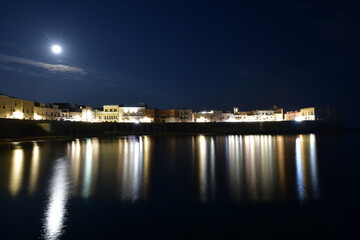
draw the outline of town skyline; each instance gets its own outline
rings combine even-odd
[[[329,106],[323,107],[308,107],[302,108],[292,111],[287,111],[274,105],[272,109],[260,109],[245,111],[237,107],[233,107],[233,111],[213,110],[201,111],[197,111],[190,108],[179,108],[161,109],[148,107],[146,103],[139,103],[138,106],[127,106],[115,104],[111,104],[103,105],[102,108],[94,108],[90,105],[73,105],[69,103],[40,103],[36,101],[15,98],[0,94],[0,118],[31,120],[48,120],[84,122],[108,122],[131,123],[144,123],[181,122],[185,123],[190,122],[258,122],[285,121],[323,121],[340,122],[341,118],[336,109],[330,108]]]

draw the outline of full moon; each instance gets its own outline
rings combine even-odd
[[[62,51],[62,49],[60,45],[53,45],[51,48],[52,52],[55,54],[60,54]]]

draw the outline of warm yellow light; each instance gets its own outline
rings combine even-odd
[[[140,122],[145,123],[151,123],[151,119],[147,117],[144,117],[144,118],[140,120]]]
[[[72,121],[81,121],[82,120],[80,116],[74,116]]]
[[[40,115],[36,114],[34,114],[34,120],[42,120],[42,117]]]
[[[206,122],[206,118],[202,117],[198,118],[197,122]]]
[[[24,159],[24,154],[23,149],[15,149],[13,153],[12,161],[11,166],[11,172],[9,182],[9,188],[11,195],[15,197],[19,192],[21,188],[23,175]]]
[[[32,194],[34,193],[37,187],[38,180],[38,176],[40,164],[39,165],[40,155],[40,148],[37,143],[34,143],[33,151],[32,155],[31,164],[30,178],[29,185],[29,193]]]
[[[13,113],[13,118],[16,119],[23,119],[24,118],[24,114],[21,112],[17,111]]]
[[[302,117],[298,116],[300,117],[296,117],[295,120],[295,121],[299,122],[303,121]]]

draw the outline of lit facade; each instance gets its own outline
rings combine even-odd
[[[62,113],[61,109],[59,109],[58,105],[49,104],[39,103],[35,103],[34,110],[34,120],[61,120],[62,118]]]
[[[98,112],[97,117],[98,121],[101,122],[119,122],[119,105],[104,105],[103,107],[103,111]]]
[[[283,108],[275,108],[274,111],[274,120],[277,121],[284,121],[284,112]]]
[[[222,120],[222,111],[213,110],[211,111],[206,111],[193,113],[193,121],[196,122],[221,122]]]
[[[22,119],[30,120],[34,119],[34,102],[32,101],[25,100],[9,97],[8,96],[0,95],[0,118]]]
[[[146,107],[119,107],[119,122],[134,123],[145,122],[149,122],[149,121],[146,117]]]
[[[284,110],[275,106],[271,109],[247,111],[239,111],[239,108],[235,107],[233,112],[225,112],[216,110],[199,112],[194,112],[190,109],[148,109],[145,103],[141,103],[136,107],[125,107],[121,105],[104,105],[102,109],[92,109],[91,106],[81,106],[75,105],[75,107],[68,103],[45,104],[27,100],[18,99],[3,95],[0,95],[0,118],[35,120],[54,120],[92,122],[108,122],[131,123],[157,123],[200,122],[257,122],[280,121],[339,121],[340,117],[335,109],[328,107],[315,107],[301,108],[300,110],[287,112],[284,115]]]
[[[154,122],[158,123],[165,122],[193,122],[193,118],[192,111],[191,109],[153,109],[152,114],[150,114],[154,116]]]
[[[335,109],[328,107],[309,107],[307,108],[303,108],[298,112],[298,116],[293,120],[302,121],[337,121],[341,120]]]
[[[284,117],[285,121],[301,121],[301,112],[299,111],[290,111],[286,113],[285,113]]]
[[[131,123],[148,122],[152,122],[147,118],[146,107],[125,107],[118,105],[104,105],[103,107],[103,111],[100,111],[96,113],[96,119],[100,122],[122,122]]]

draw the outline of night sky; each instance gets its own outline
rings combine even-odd
[[[338,109],[348,126],[355,126],[360,115],[357,109],[359,101],[360,25],[360,1],[328,1],[324,0],[298,1],[235,1],[198,1],[194,0],[168,1],[131,0],[123,1],[32,1],[0,0],[0,93],[14,97],[42,102],[69,102],[75,104],[89,104],[95,107],[100,107],[105,104],[123,104],[134,107],[140,102],[147,102],[150,108],[176,108],[185,107],[197,110],[231,110],[236,105],[242,110],[270,108],[274,105],[290,110],[302,107],[330,105]],[[63,47],[63,54],[54,55],[50,49],[55,42]]]

